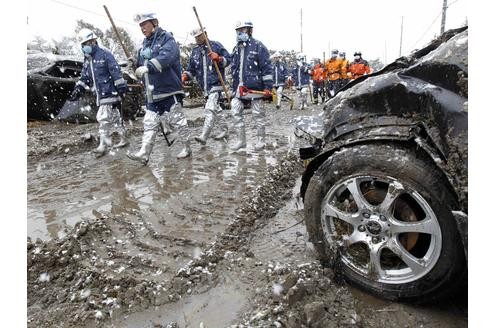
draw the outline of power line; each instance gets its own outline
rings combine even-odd
[[[89,10],[85,9],[75,6],[59,1],[55,0],[49,0],[51,1],[58,4],[78,10],[96,15],[102,17],[106,17],[105,15]],[[126,24],[129,25],[135,26],[135,23],[133,23],[123,20],[119,19],[115,19],[115,21],[118,21]]]
[[[410,48],[414,48],[415,45],[420,41],[421,41],[426,34],[427,33],[429,32],[432,27],[438,19],[442,13],[442,11],[440,11],[440,12],[435,18],[433,21],[426,30],[421,36]]]
[[[442,14],[443,10],[441,10],[430,25],[421,36],[410,48],[414,48],[414,47],[417,43],[423,39],[423,37],[427,34],[438,19]],[[447,4],[447,8],[451,6],[453,4],[459,1],[460,0],[455,0]]]
[[[79,10],[83,12],[90,13],[94,15],[106,18],[107,16],[103,14],[82,8],[60,1],[56,0],[49,0],[51,1],[58,4],[74,9]],[[131,22],[116,18],[118,19],[114,19],[114,20],[125,24],[134,27],[136,26],[136,23]],[[184,44],[186,42],[188,38],[187,36],[185,37],[177,35],[174,34],[174,38],[179,38],[184,40]]]

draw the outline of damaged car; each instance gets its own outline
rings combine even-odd
[[[309,236],[321,261],[334,269],[335,273],[351,284],[383,298],[399,301],[430,302],[467,288],[468,144],[468,26],[446,32],[425,47],[395,61],[379,71],[356,79],[341,89],[335,97],[326,102],[320,115],[299,119],[295,134],[306,139],[310,145],[300,148],[300,157],[304,160],[306,167],[302,177],[301,194],[304,200],[305,221]]]
[[[55,119],[73,123],[81,123],[96,122],[97,105],[94,95],[89,91],[79,100],[75,102],[68,101],[75,84],[79,79],[83,65],[83,61],[74,57],[42,53],[36,53],[27,55],[27,120],[51,120]],[[125,119],[135,119],[140,113],[144,100],[142,86],[135,81],[124,68],[122,73],[128,84],[128,90],[122,106],[123,115]],[[127,64],[121,64],[121,67],[125,68]]]

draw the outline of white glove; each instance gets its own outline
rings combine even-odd
[[[148,73],[148,68],[145,66],[141,66],[139,67],[135,70],[135,74],[140,80],[144,74]]]

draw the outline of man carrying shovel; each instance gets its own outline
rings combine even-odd
[[[80,79],[76,84],[70,98],[71,101],[75,101],[81,97],[86,89],[91,89],[96,94],[96,103],[99,107],[96,118],[99,123],[99,132],[100,138],[99,145],[94,151],[97,157],[103,156],[112,145],[111,134],[112,130],[116,130],[120,137],[120,142],[113,146],[117,148],[125,146],[128,142],[125,135],[125,131],[120,114],[121,105],[127,89],[127,83],[123,78],[121,70],[113,55],[109,51],[98,46],[96,34],[89,29],[83,28],[78,34],[77,38],[85,57]]]
[[[234,120],[234,126],[237,131],[238,139],[231,149],[235,151],[246,147],[246,136],[243,109],[244,111],[244,102],[251,101],[252,107],[252,115],[256,129],[257,141],[255,145],[255,150],[262,150],[265,146],[265,110],[262,102],[262,98],[272,98],[273,77],[272,72],[272,67],[268,50],[261,42],[252,37],[253,25],[251,21],[242,21],[237,23],[235,27],[237,38],[237,44],[232,53],[232,62],[233,90],[235,95],[231,102],[232,113]],[[242,90],[256,91],[245,94]]]
[[[204,146],[208,138],[214,125],[217,121],[221,131],[219,135],[215,136],[215,139],[221,139],[227,136],[228,128],[222,113],[222,109],[219,104],[219,101],[223,87],[217,73],[213,66],[215,62],[218,66],[224,80],[224,70],[230,63],[230,55],[220,42],[209,40],[212,51],[209,51],[207,45],[207,32],[200,29],[196,29],[191,33],[195,38],[197,46],[192,49],[187,68],[182,74],[182,82],[190,81],[194,77],[203,91],[205,99],[207,99],[204,110],[205,112],[205,117],[202,134],[193,138]]]
[[[163,126],[162,120],[173,129],[178,131],[179,139],[183,146],[182,150],[177,154],[176,158],[184,158],[191,155],[191,151],[189,138],[190,134],[186,118],[182,110],[182,102],[184,95],[182,88],[181,77],[180,54],[178,45],[172,35],[158,26],[158,19],[154,13],[135,15],[135,20],[139,25],[145,37],[142,47],[138,52],[137,67],[135,74],[138,78],[143,80],[146,94],[147,108],[143,121],[143,130],[142,144],[140,150],[133,154],[128,152],[127,157],[147,165],[155,140],[156,136]]]

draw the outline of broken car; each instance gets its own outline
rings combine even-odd
[[[310,141],[310,147],[300,148],[300,156],[307,165],[302,178],[301,194],[304,200],[305,221],[310,238],[321,260],[349,283],[381,297],[398,301],[430,302],[462,289],[467,285],[468,141],[468,28],[462,27],[445,33],[425,47],[395,61],[379,71],[359,78],[342,88],[336,96],[325,104],[323,112],[318,116],[301,119],[296,129],[298,135]]]
[[[84,123],[91,122],[96,122],[96,114],[98,109],[93,94],[89,91],[75,104],[68,101],[75,84],[78,81],[84,62],[73,57],[41,53],[27,55],[27,118],[34,120],[51,120],[56,118],[63,121]],[[134,119],[139,115],[143,102],[142,87],[123,69],[123,76],[128,83],[128,90],[122,107],[124,119]],[[121,64],[122,68],[127,64]]]

